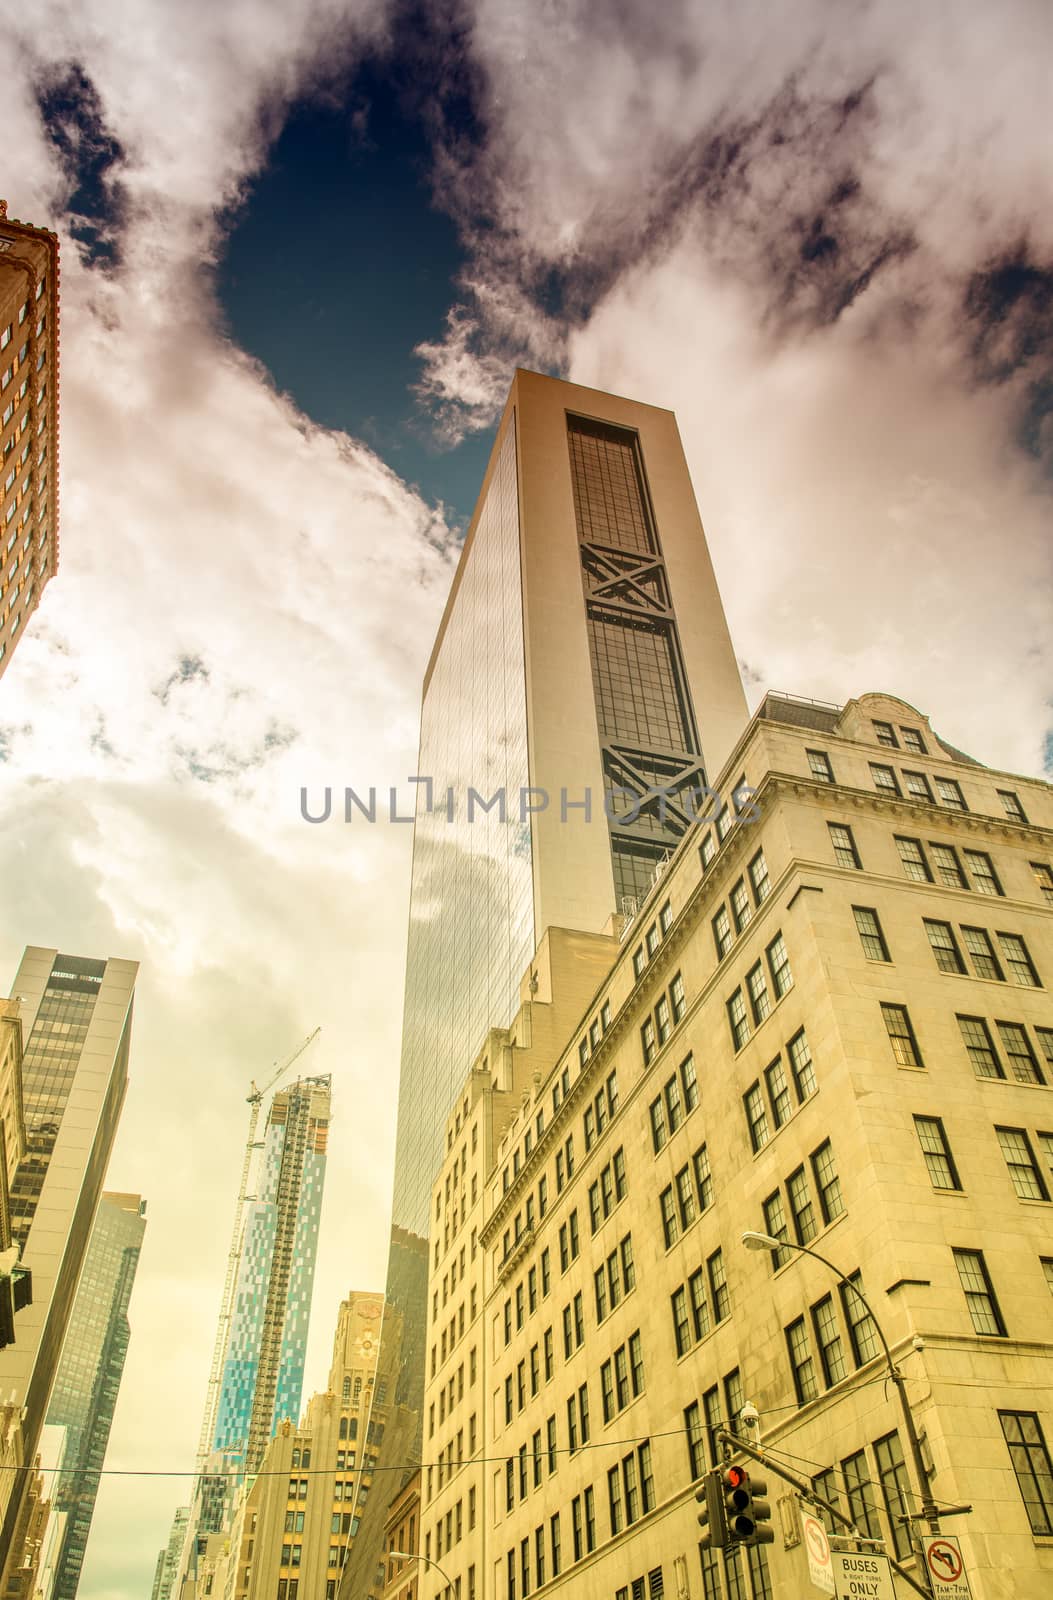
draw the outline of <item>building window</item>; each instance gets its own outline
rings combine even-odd
[[[902,1561],[911,1555],[910,1523],[907,1519],[913,1497],[898,1432],[894,1431],[874,1442],[874,1450],[880,1484],[897,1557]]]
[[[766,954],[776,998],[781,999],[793,985],[793,979],[783,935],[780,931],[767,947]]]
[[[1042,987],[1023,938],[1015,934],[998,932],[997,936],[1001,947],[1003,957],[1016,983],[1021,986],[1038,988]]]
[[[771,1006],[762,964],[758,961],[747,974],[746,979],[754,1025],[759,1026],[769,1015]]]
[[[811,775],[820,781],[833,784],[835,780],[830,760],[826,752],[818,750],[808,749],[806,753]]]
[[[851,828],[846,825],[838,823],[827,823],[836,863],[841,867],[856,870],[861,870],[861,862],[855,844]]]
[[[978,1335],[1005,1337],[1006,1331],[982,1251],[955,1249],[953,1255],[974,1330]]]
[[[946,922],[924,919],[924,927],[938,967],[944,973],[962,974],[966,972],[965,964],[950,924]]]
[[[634,978],[638,981],[642,975],[646,962],[643,946],[641,945],[633,952],[632,963]]]
[[[933,803],[933,796],[926,775],[920,771],[904,770],[902,776],[907,796],[929,803]]]
[[[996,897],[1004,894],[990,855],[986,852],[966,849],[963,853],[964,859],[972,876],[975,889],[981,893]]]
[[[775,1129],[779,1129],[788,1119],[793,1108],[790,1092],[781,1057],[777,1057],[765,1070],[765,1081]]]
[[[1031,862],[1030,866],[1044,900],[1049,904],[1053,905],[1053,867],[1046,863]]]
[[[901,836],[895,836],[895,842],[906,876],[917,882],[932,882],[932,875],[922,845],[917,839]]]
[[[716,841],[712,832],[708,830],[703,838],[699,852],[702,871],[704,873],[715,856],[717,847]]]
[[[741,988],[737,988],[726,1003],[730,1029],[735,1050],[741,1049],[750,1038],[750,1029],[747,1015],[746,1004]]]
[[[695,1400],[684,1411],[684,1422],[688,1449],[690,1478],[694,1481],[704,1476],[707,1469],[705,1435],[699,1403]]]
[[[921,733],[914,728],[901,726],[899,730],[904,747],[914,753],[927,754],[926,747]]]
[[[779,1242],[781,1248],[771,1253],[772,1270],[777,1271],[789,1257],[789,1253],[785,1248],[785,1244],[788,1239],[788,1230],[780,1192],[776,1190],[763,1201],[764,1231],[771,1238]]]
[[[730,900],[733,919],[736,934],[741,934],[752,918],[753,910],[745,884],[744,880],[740,878],[732,888]]]
[[[878,1354],[880,1345],[877,1329],[873,1319],[860,1297],[862,1290],[861,1274],[858,1270],[848,1276],[839,1289],[842,1306],[849,1332],[850,1342],[855,1364],[858,1369]]]
[[[935,776],[935,782],[937,794],[940,803],[949,808],[964,812],[968,810],[960,786],[956,780]]]
[[[914,1122],[932,1186],[938,1190],[959,1190],[961,1186],[946,1136],[942,1120],[938,1118],[915,1115]]]
[[[1028,820],[1018,796],[1015,791],[1001,790],[996,790],[1003,807],[1006,816],[1011,820],[1026,824]]]
[[[730,1294],[721,1249],[718,1249],[707,1258],[707,1269],[714,1322],[718,1323],[726,1318],[730,1313]]]
[[[807,1245],[816,1235],[818,1231],[813,1202],[804,1167],[800,1166],[787,1180],[787,1190],[796,1241],[800,1244]]]
[[[889,722],[873,720],[872,725],[874,729],[876,741],[879,745],[889,748],[899,748],[898,741],[893,727]]]
[[[1037,1413],[999,1410],[998,1415],[1017,1482],[1033,1534],[1037,1536],[1053,1536],[1053,1468]]]
[[[899,796],[900,790],[897,778],[892,767],[871,763],[870,770],[876,789],[884,793]]]
[[[843,1213],[844,1207],[839,1177],[836,1170],[830,1141],[826,1140],[811,1156],[811,1164],[819,1196],[820,1208],[824,1223],[828,1224]]]
[[[797,1402],[802,1405],[815,1398],[819,1391],[804,1318],[800,1316],[785,1329],[785,1334]]]
[[[890,957],[878,917],[876,909],[853,906],[852,909],[857,929],[865,955],[871,961],[890,962]]]
[[[649,1066],[657,1051],[657,1043],[654,1016],[648,1016],[641,1027],[641,1040],[644,1065]]]
[[[766,1108],[759,1081],[756,1081],[746,1092],[743,1097],[743,1102],[752,1148],[756,1154],[767,1143],[770,1136]]]
[[[722,960],[731,948],[734,940],[728,911],[726,905],[722,905],[712,920],[712,928],[718,963]]]
[[[1048,1201],[1049,1193],[1037,1162],[1026,1130],[1020,1128],[996,1127],[995,1131],[1017,1196],[1022,1199]]]
[[[759,850],[750,862],[748,870],[755,901],[759,907],[768,896],[771,890],[770,879],[763,850]]]
[[[847,1375],[840,1330],[831,1294],[827,1294],[812,1307],[811,1313],[825,1386],[829,1388]]]
[[[961,932],[963,941],[970,958],[975,973],[978,977],[998,981],[1004,981],[1004,975],[996,956],[988,933],[984,929],[962,925]]]
[[[936,875],[936,881],[944,886],[952,888],[967,889],[968,885],[954,847],[930,841],[929,848]]]
[[[970,1060],[978,1076],[993,1079],[1001,1079],[1005,1076],[991,1037],[987,1023],[983,1018],[957,1014],[957,1022]]]
[[[997,1026],[1014,1079],[1019,1082],[1039,1083],[1043,1081],[1025,1028],[1020,1024],[998,1021]]]
[[[790,1041],[787,1048],[798,1101],[802,1102],[816,1091],[817,1085],[814,1072],[814,1067],[805,1031],[803,1027]]]

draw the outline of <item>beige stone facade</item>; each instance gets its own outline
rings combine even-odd
[[[0,676],[4,672],[46,585],[58,564],[58,334],[59,310],[58,238],[53,232],[8,218],[6,202],[0,201]]]
[[[385,1573],[380,1600],[417,1600],[420,1561],[404,1559],[418,1554],[420,1523],[420,1470],[414,1473],[390,1505],[384,1528]]]
[[[712,1433],[751,1403],[760,1415],[752,1439],[845,1510],[916,1572],[900,1511],[918,1507],[903,1429],[874,1330],[837,1274],[856,1275],[903,1369],[936,1502],[973,1508],[942,1526],[961,1538],[975,1600],[1038,1600],[1053,1590],[1053,1004],[1053,792],[1045,784],[988,770],[943,743],[915,709],[887,695],[868,695],[842,708],[769,695],[733,751],[718,784],[723,794],[747,784],[740,819],[698,824],[663,871],[620,943],[594,948],[588,981],[572,937],[553,929],[524,980],[520,1015],[478,1055],[447,1129],[446,1160],[433,1191],[421,1545],[420,1595],[519,1600],[538,1592],[627,1600],[755,1600],[810,1593],[792,1494],[769,1474],[777,1543],[726,1563],[699,1554],[695,1489],[716,1456]],[[788,1247],[779,1258],[743,1249],[742,1232],[757,1230],[828,1255],[836,1272]]]
[[[10,1183],[25,1150],[25,1130],[22,1094],[22,1068],[23,1040],[19,1001],[15,999],[0,999],[0,1251],[5,1251],[11,1246]]]
[[[340,1306],[328,1390],[311,1398],[299,1427],[290,1421],[281,1423],[237,1514],[228,1547],[237,1556],[223,1577],[222,1591],[237,1600],[333,1600],[368,1505],[386,1498],[374,1485],[373,1471],[385,1427],[399,1423],[391,1373],[378,1364],[383,1296],[354,1292]]]

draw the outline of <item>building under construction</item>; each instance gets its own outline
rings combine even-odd
[[[249,1124],[198,1452],[198,1478],[185,1529],[182,1553],[171,1572],[171,1594],[181,1594],[188,1579],[192,1590],[199,1556],[213,1537],[226,1531],[239,1485],[257,1471],[279,1422],[299,1416],[326,1161],[331,1087],[330,1076],[304,1077],[273,1095],[262,1140],[256,1137],[264,1097],[317,1037],[317,1028],[272,1074],[262,1088],[251,1084]]]

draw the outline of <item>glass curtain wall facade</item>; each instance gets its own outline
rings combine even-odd
[[[279,1421],[299,1416],[325,1169],[331,1079],[320,1077],[300,1081],[275,1095],[269,1112],[256,1199],[248,1211],[238,1275],[230,1337],[222,1376],[213,1449],[216,1461],[255,1470]],[[201,1531],[221,1532],[236,1480],[215,1474],[202,1480]]]
[[[145,1202],[137,1195],[102,1195],[48,1411],[46,1423],[67,1429],[61,1467],[52,1491],[52,1515],[65,1515],[65,1526],[53,1573],[50,1600],[75,1600],[130,1336],[127,1312],[145,1230]]]
[[[633,430],[571,415],[568,430],[574,505],[586,606],[587,630],[610,831],[615,890],[619,908],[631,913],[645,896],[658,865],[687,829],[699,807],[705,776],[666,570],[651,505],[638,436]]]
[[[22,1063],[27,1150],[11,1185],[11,1229],[34,1280],[34,1304],[22,1312],[16,1342],[0,1353],[0,1389],[21,1405],[21,1454],[27,1463],[36,1453],[67,1330],[127,1086],[133,995],[137,964],[116,959],[102,961],[28,947],[12,990],[22,1003],[29,1030]],[[19,1472],[0,1488],[5,1500],[0,1556],[8,1575],[20,1558],[17,1528],[31,1474]],[[76,1115],[65,1114],[75,1098]]]

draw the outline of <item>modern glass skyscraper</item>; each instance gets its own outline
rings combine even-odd
[[[299,1417],[326,1159],[331,1079],[327,1076],[303,1079],[274,1095],[268,1116],[255,1199],[247,1214],[230,1335],[222,1377],[213,1450],[228,1465],[255,1471],[280,1419]],[[234,1479],[214,1477],[206,1481],[198,1525],[202,1531],[220,1531],[233,1490]]]
[[[617,913],[630,914],[695,814],[707,773],[720,770],[747,721],[745,700],[674,416],[670,412],[520,370],[513,383],[424,682],[418,774],[418,783],[387,1302],[404,1314],[401,1402],[419,1411],[423,1364],[429,1194],[442,1159],[442,1125],[488,1027],[507,1025],[518,1004],[519,986],[539,940],[550,926],[601,933]]]
[[[19,1002],[25,1041],[22,1068],[26,1150],[11,1185],[11,1227],[24,1263],[33,1273],[33,1303],[19,1313],[15,1342],[0,1352],[0,1393],[21,1410],[20,1459],[29,1464],[35,1454],[66,1334],[126,1090],[134,984],[138,966],[134,961],[84,959],[30,946],[25,953],[11,993]],[[1,1557],[6,1574],[20,1558],[12,1538],[31,1473],[3,1473],[0,1491],[4,1508]]]
[[[98,1210],[47,1414],[47,1423],[67,1430],[60,1469],[51,1489],[51,1516],[64,1517],[65,1523],[46,1600],[75,1600],[130,1336],[127,1312],[146,1225],[146,1204],[138,1194],[103,1194]]]

